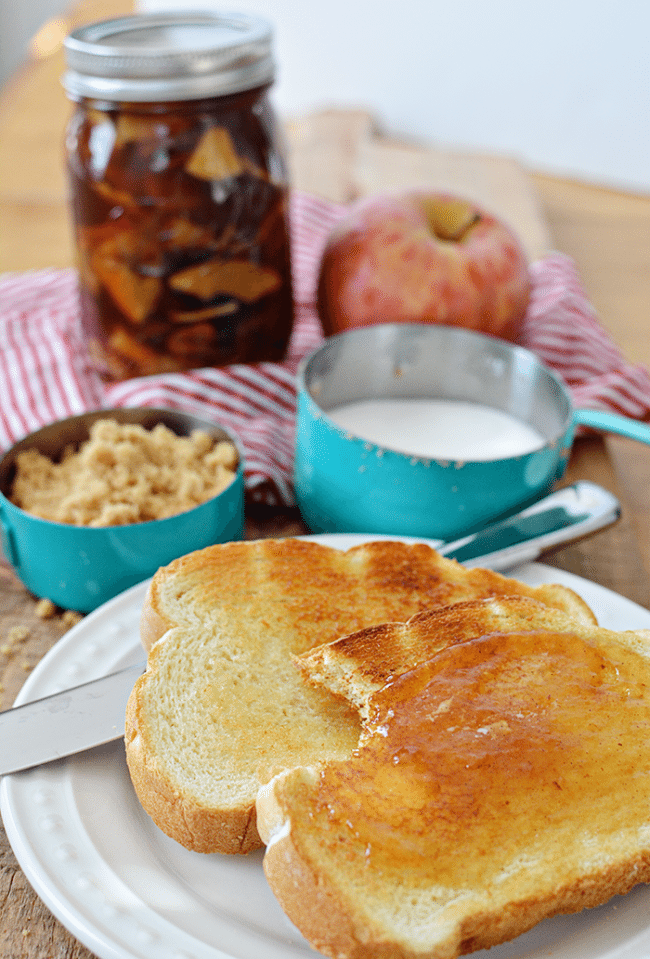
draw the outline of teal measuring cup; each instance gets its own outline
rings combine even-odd
[[[37,596],[49,598],[60,607],[87,613],[129,587],[153,575],[159,567],[188,552],[213,544],[242,538],[244,525],[244,457],[237,438],[215,423],[176,411],[145,408],[101,410],[56,422],[31,434],[12,447],[0,460],[0,536],[4,555],[29,591]],[[9,498],[16,457],[21,450],[34,447],[53,459],[69,444],[77,446],[88,438],[90,425],[97,419],[109,417],[123,423],[139,423],[148,429],[161,422],[178,435],[187,435],[194,429],[203,429],[216,439],[229,439],[238,449],[239,465],[233,482],[217,496],[192,509],[168,518],[119,526],[92,528],[53,522],[31,515],[13,504]]]
[[[335,335],[304,360],[298,372],[294,481],[296,497],[303,518],[313,533],[352,532],[410,535],[447,540],[472,531],[547,494],[564,472],[578,425],[628,436],[643,443],[650,443],[650,426],[616,414],[574,407],[566,385],[530,351],[502,340],[460,328],[425,324],[380,324]],[[395,451],[340,427],[327,412],[342,404],[377,398],[443,398],[479,403],[507,413],[532,427],[543,437],[543,445],[532,452],[486,460],[431,458]]]

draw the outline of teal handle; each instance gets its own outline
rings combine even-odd
[[[574,418],[576,424],[611,433],[622,435],[650,446],[650,424],[634,420],[619,414],[596,410],[584,409],[575,409]]]

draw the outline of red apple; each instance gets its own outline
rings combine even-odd
[[[358,203],[330,234],[321,259],[317,294],[318,310],[326,336],[351,328],[386,322],[425,322],[456,325],[514,340],[526,310],[530,292],[528,260],[517,237],[505,223],[468,200],[448,194],[414,190],[399,195],[377,195]]]

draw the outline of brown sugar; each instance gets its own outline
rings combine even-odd
[[[66,449],[60,462],[55,462],[35,449],[23,451],[16,458],[16,473],[11,496],[12,502],[29,513],[44,519],[78,526],[105,527],[162,519],[192,509],[222,492],[234,480],[238,462],[237,450],[229,441],[216,441],[206,431],[196,430],[189,436],[179,436],[161,423],[148,431],[138,424],[120,424],[108,418],[96,421],[91,428],[89,440],[78,449]]]

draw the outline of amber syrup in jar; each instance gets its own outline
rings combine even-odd
[[[200,367],[283,359],[293,326],[287,174],[278,127],[268,96],[274,70],[270,52],[271,30],[266,22],[245,15],[191,14],[137,15],[83,27],[66,38],[67,71],[63,84],[76,107],[67,129],[66,149],[81,290],[81,320],[91,354],[105,378],[112,380]]]

